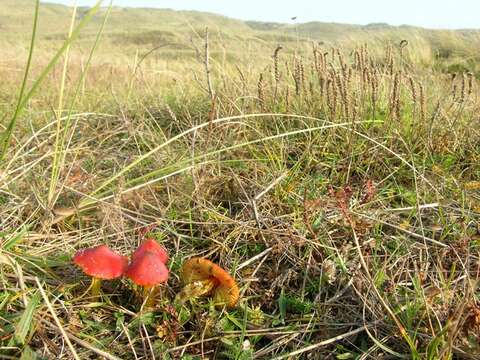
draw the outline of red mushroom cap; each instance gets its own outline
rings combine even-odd
[[[143,253],[136,256],[132,261],[126,270],[125,275],[132,280],[135,284],[143,286],[153,286],[167,281],[169,272],[167,268],[156,253],[148,251],[144,251]]]
[[[156,254],[165,265],[168,262],[169,258],[167,252],[163,246],[159,245],[156,241],[152,239],[147,239],[149,240],[144,241],[135,251],[132,255],[132,260],[134,260],[138,257],[142,255],[147,251]]]
[[[84,249],[77,252],[73,258],[73,262],[81,268],[86,274],[99,279],[113,279],[122,276],[128,265],[128,258],[120,255],[114,252],[105,245],[101,245],[96,247]]]

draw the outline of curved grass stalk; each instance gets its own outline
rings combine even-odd
[[[319,121],[330,124],[329,127],[337,127],[348,131],[352,131],[350,122],[338,124],[330,121],[308,116],[289,114],[261,113],[252,114],[232,116],[218,119],[195,126],[173,137],[136,159],[120,171],[105,181],[95,190],[89,194],[91,199],[98,195],[100,191],[131,170],[148,158],[170,144],[194,132],[213,124],[217,124],[239,119],[258,118],[263,118],[275,116],[277,117],[299,119]],[[423,175],[418,173],[417,169],[409,162],[400,155],[383,144],[372,138],[354,129],[355,134],[378,146],[391,154],[408,167],[427,183],[434,191],[438,191]],[[293,135],[297,133],[305,132],[302,130],[276,135],[267,138],[270,139],[289,136],[284,134],[289,134]],[[384,122],[380,120],[366,120],[358,123],[368,124]],[[80,201],[80,208],[92,203]],[[250,145],[247,143],[233,146],[236,148],[241,146]],[[257,139],[252,144],[263,141],[261,139]],[[319,131],[321,127],[315,129]],[[306,132],[313,132],[308,130]]]
[[[238,144],[201,155],[197,156],[193,160],[200,159],[210,156],[220,154],[226,151],[233,150],[241,147],[255,144],[261,142],[295,135],[305,133],[310,133],[324,129],[331,128],[340,128],[351,132],[350,122],[340,123],[334,123],[329,121],[307,116],[288,114],[277,114],[269,113],[267,114],[251,114],[227,117],[204,123],[191,128],[179,134],[156,147],[132,162],[116,174],[102,183],[96,190],[89,194],[88,198],[80,201],[79,209],[89,207],[95,203],[98,198],[104,200],[112,197],[107,194],[114,190],[108,190],[100,193],[100,191],[112,183],[121,176],[125,174],[146,159],[168,145],[180,139],[193,132],[208,126],[212,123],[220,123],[244,118],[252,118],[272,116],[283,117],[288,117],[297,119],[312,120],[320,121],[324,123],[330,123],[330,125],[298,130],[274,135]],[[424,180],[434,189],[433,185],[420,174],[414,166],[400,155],[374,139],[356,130],[355,134],[375,144],[391,154],[407,166]],[[169,174],[148,182],[150,184],[181,173],[192,168],[192,166],[188,166],[183,169],[179,169]],[[156,174],[163,173],[172,166],[158,170],[131,181],[129,182],[150,178]],[[358,123],[369,124],[383,122],[379,120],[367,120]],[[141,188],[141,184],[125,190],[122,193]],[[177,166],[192,162],[191,158],[177,165]]]
[[[125,190],[121,192],[121,194],[138,189],[144,186],[149,185],[167,178],[184,172],[198,166],[195,162],[202,159],[221,154],[228,151],[259,143],[287,137],[315,132],[317,131],[335,128],[342,128],[348,126],[348,122],[337,124],[332,124],[286,132],[244,142],[213,151],[187,159],[177,164],[161,169],[155,171],[141,177],[132,180],[126,184],[137,183],[160,174],[164,173],[173,167],[173,172],[168,173],[167,175],[161,176],[145,183],[141,183]],[[89,198],[79,204],[80,209],[91,206],[96,202],[102,200],[107,200],[114,195],[108,195],[112,190],[108,190],[98,195],[98,188],[95,192],[90,194]],[[121,171],[106,182],[99,188],[104,188],[108,184],[115,180],[117,177],[122,175],[132,168],[132,164],[136,165],[141,162],[137,159]],[[162,148],[165,143],[154,149],[150,153],[162,146]],[[371,121],[366,121],[362,123],[371,123]],[[140,159],[145,160],[144,155]],[[191,164],[188,166],[184,165]]]

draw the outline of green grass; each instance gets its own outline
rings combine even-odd
[[[14,21],[4,20],[1,39],[9,56],[1,65],[0,106],[4,153],[0,169],[0,359],[92,358],[239,359],[335,358],[340,359],[396,358],[437,359],[479,358],[478,282],[480,195],[480,134],[478,125],[479,91],[474,74],[479,63],[475,55],[462,51],[479,36],[476,31],[446,32],[380,25],[364,27],[316,23],[299,25],[300,39],[289,26],[242,22],[202,13],[141,10],[104,9],[73,23],[68,37],[72,8],[41,4],[36,36],[31,37],[35,2],[1,2]],[[77,249],[104,243],[128,256],[142,240],[145,229],[169,250],[171,276],[151,310],[142,310],[137,288],[127,279],[103,282],[103,298],[91,298],[86,291],[90,282],[70,261]],[[206,297],[181,304],[174,299],[183,287],[178,274],[184,261],[193,256],[205,256],[234,274],[243,293],[237,309],[217,309]],[[216,98],[211,101],[204,61],[204,26],[210,28],[210,78]],[[402,58],[397,47],[384,42],[409,39]],[[312,49],[311,38],[318,40],[330,31],[336,35]],[[279,39],[284,39],[277,63],[272,58]],[[130,28],[137,19],[142,19],[142,28]],[[183,23],[192,25],[177,32]]]

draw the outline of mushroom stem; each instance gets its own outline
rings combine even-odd
[[[155,303],[155,295],[157,292],[157,288],[154,286],[144,286],[143,288],[144,308],[150,308],[154,307]]]
[[[102,279],[94,277],[92,277],[92,281],[90,287],[90,292],[92,296],[97,297],[101,294],[101,289]]]

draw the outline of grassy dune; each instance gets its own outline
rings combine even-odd
[[[85,23],[74,42],[68,41],[73,8],[41,4],[33,54],[30,49],[35,1],[2,0],[0,7],[0,40],[5,55],[0,59],[0,124],[1,130],[0,199],[0,358],[11,359],[202,359],[442,359],[479,358],[480,307],[478,301],[480,218],[480,94],[477,82],[479,61],[474,49],[480,41],[479,31],[441,31],[381,25],[360,26],[316,23],[293,25],[243,22],[205,13],[115,8],[90,14],[88,9],[79,9],[71,31]],[[76,250],[103,243],[128,256],[146,236],[153,237],[170,251],[170,278],[157,297],[154,309],[143,309],[138,291],[127,278],[104,283],[101,299],[88,294],[89,280],[70,261]],[[242,298],[234,310],[218,308],[205,297],[181,303],[175,299],[183,287],[178,275],[183,262],[195,255],[209,258],[229,271],[239,283]],[[33,57],[23,93],[21,89],[29,53]]]

